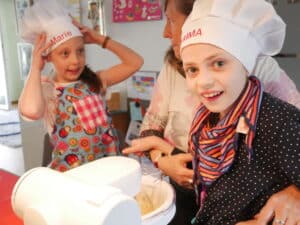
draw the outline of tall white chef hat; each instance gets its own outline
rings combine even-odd
[[[191,13],[185,22],[182,29],[182,33],[181,52],[184,47],[192,44],[203,43],[211,44],[223,49],[231,54],[241,62],[250,73],[252,72],[256,62],[258,55],[273,55],[278,53],[281,49],[284,42],[286,25],[276,12],[272,5],[264,0],[196,0]]]
[[[34,43],[37,36],[43,32],[45,32],[47,36],[47,43],[52,42],[53,44],[51,50],[55,49],[57,46],[70,39],[77,36],[82,36],[82,34],[78,28],[72,23],[72,19],[69,14],[66,8],[56,0],[37,0],[33,5],[25,10],[24,16],[22,20],[21,32],[21,36],[23,40],[30,43]]]

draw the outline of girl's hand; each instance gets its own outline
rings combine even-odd
[[[105,39],[105,36],[98,34],[100,33],[88,27],[83,25],[76,20],[74,19],[72,19],[72,23],[78,28],[83,35],[85,43],[89,44],[90,43],[99,43],[99,38],[101,38],[101,35],[103,40]]]
[[[193,188],[192,184],[194,172],[192,169],[188,169],[187,167],[187,163],[191,162],[193,158],[192,154],[187,153],[183,153],[185,154],[179,154],[170,156],[162,157],[159,159],[158,164],[159,169],[161,169],[164,174],[170,177],[178,184],[186,188],[190,188],[191,189]]]
[[[31,70],[34,70],[39,72],[44,68],[47,58],[46,53],[51,46],[51,43],[47,43],[46,45],[46,35],[45,33],[41,33],[37,38],[35,42],[32,54],[32,57]]]

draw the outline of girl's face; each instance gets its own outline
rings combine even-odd
[[[248,73],[242,64],[233,56],[222,49],[218,48],[215,46],[207,44],[192,44],[194,45],[189,45],[182,50],[181,56],[183,61],[183,65],[186,75],[187,85],[189,89],[199,96],[200,100],[210,112],[220,113],[220,118],[222,118],[230,109],[241,93],[246,83]]]
[[[169,38],[171,42],[172,47],[174,51],[176,58],[180,59],[180,54],[181,34],[181,29],[187,17],[187,16],[181,13],[176,10],[175,1],[173,0],[169,0],[168,3],[165,13],[166,17],[166,22],[163,34],[164,38]]]
[[[84,41],[82,37],[74,37],[65,42],[61,44],[50,53],[47,60],[52,62],[55,68],[56,72],[56,76],[55,78],[57,82],[64,83],[72,82],[78,80],[78,79],[84,68],[85,64],[85,58]]]

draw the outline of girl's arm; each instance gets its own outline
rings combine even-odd
[[[130,76],[135,72],[139,70],[143,64],[144,63],[143,58],[131,49],[120,43],[112,39],[108,39],[107,41],[106,48],[118,56],[118,57],[121,61],[121,63],[104,70],[98,72],[96,73],[100,75],[101,80],[109,86],[120,82],[126,79]],[[102,45],[103,43],[103,37],[99,37],[99,41],[98,43]]]
[[[107,49],[116,55],[121,61],[121,63],[104,70],[96,71],[102,81],[102,82],[108,86],[118,83],[126,79],[130,76],[135,72],[139,70],[143,64],[143,58],[131,49],[120,43],[112,39],[102,35],[95,31],[87,27],[82,25],[75,21],[73,22],[80,30],[84,36],[85,43],[92,43],[97,44]]]
[[[41,71],[46,63],[46,59],[43,53],[50,47],[50,43],[46,45],[46,35],[41,33],[38,37],[34,45],[32,56],[32,62],[29,74],[22,92],[20,97],[18,106],[21,115],[29,119],[36,120],[40,119],[44,114],[45,108],[45,104],[43,96],[41,81]]]

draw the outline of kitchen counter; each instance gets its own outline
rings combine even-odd
[[[23,225],[23,223],[13,212],[11,205],[11,195],[13,188],[19,177],[16,175],[6,171],[0,168],[0,224],[3,225]]]

